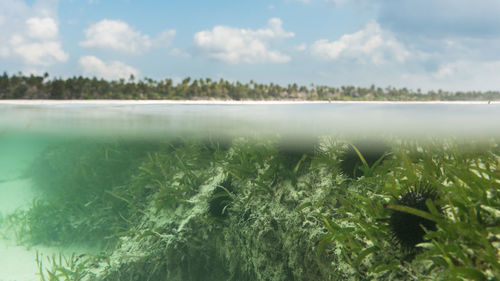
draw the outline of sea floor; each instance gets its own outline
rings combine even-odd
[[[39,269],[36,259],[38,253],[44,265],[48,263],[48,259],[55,255],[57,258],[60,254],[67,256],[89,252],[89,249],[49,247],[45,246],[28,247],[24,245],[17,245],[16,240],[11,231],[4,229],[0,229],[0,281],[36,281],[40,280]],[[17,210],[29,209],[35,196],[31,188],[31,179],[20,179],[18,180],[6,181],[0,184],[0,188],[2,195],[0,198],[0,214],[4,215],[9,214]]]
[[[39,270],[35,259],[37,251],[45,256],[51,256],[54,254],[58,255],[62,250],[55,248],[39,248],[41,247],[33,248],[27,248],[24,246],[15,245],[13,241],[0,240],[0,281],[37,281],[41,279],[38,274]]]
[[[2,156],[0,160],[0,218],[4,219],[6,215],[10,214],[18,210],[25,210],[31,207],[33,200],[36,196],[31,187],[32,183],[31,179],[24,177],[23,173],[26,167],[45,145],[45,143],[32,139],[20,139],[16,136],[4,134],[0,141],[0,151]],[[11,230],[2,228],[0,231],[0,281],[36,281],[40,280],[39,271],[36,261],[37,250],[43,257],[61,253],[70,253],[71,250],[52,247],[41,247],[43,246],[29,247],[18,244]]]
[[[0,281],[28,281],[41,280],[37,275],[38,271],[37,265],[35,259],[37,250],[46,255],[50,255],[60,252],[55,248],[28,248],[25,246],[17,245],[15,240],[8,237],[0,237]],[[28,208],[34,196],[30,186],[31,182],[29,179],[22,179],[18,180],[7,180],[0,184],[0,189],[2,192],[0,199],[0,214],[8,214],[19,209]]]

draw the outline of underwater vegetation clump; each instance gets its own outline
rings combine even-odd
[[[348,187],[347,195],[339,198],[342,203],[339,208],[332,208],[330,216],[319,215],[328,230],[320,244],[324,252],[327,248],[337,255],[337,261],[345,265],[357,279],[404,279],[409,280],[427,278],[437,280],[494,280],[500,273],[500,244],[494,242],[499,233],[498,229],[500,204],[498,193],[500,186],[500,166],[497,140],[483,141],[438,140],[425,142],[407,141],[398,141],[394,143],[394,157],[385,161],[373,176],[360,178]],[[398,216],[411,218],[401,222],[401,233],[416,226],[412,222],[421,221],[420,225],[427,225],[428,229],[418,229],[418,237],[423,239],[410,239],[402,244],[403,248],[413,246],[422,249],[408,260],[407,251],[401,251],[391,242],[394,235],[394,227],[387,218],[397,210]],[[408,187],[420,182],[429,183],[434,189],[427,191],[418,190],[408,193]],[[411,207],[405,206],[404,201],[420,203]],[[389,204],[394,197],[399,198],[398,204],[393,205]],[[437,199],[441,207],[436,206],[433,199]],[[425,203],[425,207],[417,208],[421,203]]]
[[[229,177],[217,186],[213,192],[212,198],[208,201],[209,205],[208,211],[211,216],[218,218],[226,218],[228,215],[228,208],[230,208],[230,204],[234,195],[234,188],[232,184],[232,179],[233,178]]]
[[[16,226],[18,238],[24,243],[32,245],[40,244],[47,245],[66,245],[76,243],[89,243],[99,246],[116,243],[116,234],[127,229],[129,223],[124,219],[132,215],[126,202],[117,198],[127,189],[138,166],[151,150],[156,150],[156,144],[148,141],[99,140],[91,139],[78,139],[55,144],[48,147],[37,157],[25,172],[26,176],[31,178],[33,186],[38,198],[34,200],[30,209],[22,211],[18,218]]]
[[[340,168],[343,173],[350,178],[354,179],[365,175],[369,176],[373,168],[388,157],[390,152],[390,147],[382,141],[378,140],[361,139],[349,144],[341,158]]]
[[[302,176],[308,172],[311,164],[311,161],[315,154],[318,145],[317,140],[306,139],[301,142],[295,141],[287,143],[288,142],[280,142],[278,145],[276,160],[273,164],[277,168],[276,174],[281,181],[286,180],[291,180],[293,185],[296,185],[298,177]]]
[[[33,180],[40,193],[30,209],[7,216],[2,224],[17,225],[19,243],[27,244],[65,244],[75,236],[83,243],[102,242],[106,251],[98,257],[53,258],[38,266],[46,280],[81,280],[81,275],[90,280],[190,280],[195,281],[244,280],[497,280],[500,273],[500,149],[499,140],[461,141],[454,139],[419,141],[392,138],[366,146],[336,137],[324,136],[316,143],[296,149],[283,148],[280,138],[235,138],[221,143],[217,140],[166,140],[154,143],[90,142],[71,142],[48,148],[32,166]],[[352,177],[345,171],[352,168]],[[346,163],[360,161],[348,167]],[[374,146],[377,153],[370,156]],[[52,273],[60,275],[50,279]]]
[[[174,209],[180,205],[185,204],[187,199],[194,195],[199,191],[199,187],[209,178],[213,175],[209,171],[220,153],[227,149],[209,141],[203,141],[183,140],[177,139],[168,142],[164,142],[157,150],[150,153],[137,168],[133,177],[128,191],[123,194],[122,198],[130,198],[126,201],[133,202],[142,201],[146,199],[153,201],[155,206],[158,210],[167,209]]]
[[[97,281],[96,276],[91,270],[98,267],[98,264],[103,263],[109,265],[109,261],[107,255],[96,255],[84,254],[77,256],[74,254],[70,256],[65,256],[61,254],[57,255],[45,256],[37,251],[35,260],[38,268],[38,275],[41,281],[80,281],[84,280],[89,281]]]

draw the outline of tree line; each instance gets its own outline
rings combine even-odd
[[[333,87],[312,84],[308,86],[293,84],[282,86],[274,83],[266,84],[255,83],[252,79],[249,83],[233,82],[224,79],[214,80],[209,78],[201,79],[192,79],[188,77],[176,84],[172,79],[154,80],[148,77],[137,81],[133,75],[129,79],[109,80],[77,76],[65,79],[57,78],[49,79],[49,74],[39,75],[8,74],[4,72],[0,77],[0,99],[128,99],[135,100],[150,99],[157,100],[161,99],[172,100],[289,100],[322,101],[330,100],[349,101],[454,101],[462,100],[469,101],[487,101],[500,99],[500,91],[462,91],[452,92],[440,90],[423,92],[419,89],[398,88],[390,87],[382,88],[374,86],[366,87],[345,86]]]

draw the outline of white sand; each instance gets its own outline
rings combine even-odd
[[[50,264],[47,257],[52,257],[53,254],[58,258],[59,254],[62,253],[64,257],[70,257],[74,253],[78,254],[86,252],[83,250],[78,248],[72,249],[64,249],[52,247],[39,247],[27,248],[23,246],[15,245],[13,241],[0,240],[0,281],[40,281],[39,269],[36,260],[36,252],[38,251],[40,258],[41,258],[44,270],[48,267],[50,270]]]
[[[14,211],[20,209],[28,209],[31,205],[35,195],[31,187],[31,179],[22,178],[23,171],[32,160],[44,146],[44,143],[33,142],[31,139],[24,139],[12,138],[7,135],[3,135],[0,140],[0,215],[5,216]],[[37,265],[35,259],[37,250],[44,255],[44,264],[48,264],[45,257],[60,253],[62,249],[43,247],[34,247],[29,249],[26,247],[17,245],[13,234],[10,230],[0,229],[2,236],[0,236],[0,281],[36,281],[40,280]],[[71,255],[71,251],[64,249],[63,253]]]
[[[61,252],[65,257],[70,257],[72,253],[82,253],[86,250],[75,248],[67,249],[69,248],[43,247],[39,246],[28,248],[24,246],[16,245],[16,240],[12,237],[6,238],[0,237],[0,281],[36,281],[40,280],[39,271],[35,260],[37,250],[41,255],[44,267],[51,265],[47,260],[47,256],[51,256],[55,254],[57,257]],[[27,179],[7,181],[0,184],[0,210],[1,214],[6,215],[18,209],[26,209],[31,206],[34,195],[31,189],[31,180]],[[13,233],[6,233],[1,229],[2,233],[13,236]]]
[[[230,100],[102,100],[97,99],[93,100],[0,100],[0,104],[25,105],[40,105],[44,104],[48,105],[69,104],[91,104],[114,105],[127,104],[125,105],[144,104],[261,104],[265,105],[272,104],[326,104],[330,103],[335,104],[365,104],[369,103],[376,104],[452,104],[498,104],[498,101],[416,101],[330,101],[313,101],[291,100],[271,100],[267,101],[261,100],[246,100],[242,101]]]
[[[35,260],[36,256],[36,249],[26,249],[25,247],[14,245],[10,241],[0,240],[0,281],[36,281],[41,280],[37,273],[38,273],[37,265]],[[49,255],[60,252],[56,249],[41,248],[37,250],[42,253]]]
[[[36,249],[27,249],[24,247],[16,245],[12,239],[0,239],[0,281],[28,281],[41,280],[36,274],[37,270],[35,259],[36,255]],[[33,198],[33,194],[30,187],[31,180],[13,180],[4,182],[0,184],[0,212],[4,215],[12,212],[17,209],[23,209],[28,208]],[[43,249],[42,252],[46,252],[51,254],[57,251]]]

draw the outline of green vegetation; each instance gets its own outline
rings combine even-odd
[[[357,178],[361,176],[371,176],[374,170],[390,153],[390,149],[384,142],[373,140],[364,140],[354,143],[350,143],[347,149],[343,154],[341,159],[340,168],[343,174],[344,174],[351,178]]]
[[[217,186],[213,193],[212,197],[209,202],[209,207],[208,211],[210,215],[216,218],[226,218],[228,215],[228,209],[230,206],[234,196],[234,187],[232,186],[231,177],[228,177],[224,182]]]
[[[454,142],[438,142],[424,145],[410,142],[405,142],[394,147],[395,155],[380,166],[378,173],[371,177],[364,177],[347,186],[341,194],[336,194],[336,200],[340,201],[339,207],[332,210],[333,216],[326,216],[319,212],[317,216],[323,220],[329,232],[321,239],[320,249],[334,252],[339,262],[344,262],[358,279],[399,279],[405,273],[416,279],[426,277],[433,280],[496,280],[500,274],[500,244],[498,244],[500,219],[500,198],[498,194],[500,187],[500,175],[499,148],[497,143],[484,143],[480,144],[468,143],[459,145]],[[425,242],[417,245],[419,249],[418,253],[405,251],[406,244],[399,251],[396,241],[391,241],[390,211],[404,212],[436,222],[437,231],[426,230]],[[402,202],[396,199],[400,194],[412,186],[420,184],[424,180],[441,195],[435,204],[431,199],[426,201],[427,211],[396,205]],[[443,213],[438,211],[437,205],[442,207]]]
[[[161,142],[76,140],[50,147],[27,170],[40,194],[30,210],[17,212],[3,218],[2,224],[16,230],[18,242],[26,244],[65,245],[77,237],[77,243],[98,245],[106,252],[97,256],[37,258],[41,280],[342,280],[498,280],[500,273],[500,148],[498,140],[470,141],[447,140],[419,141],[386,138],[371,157],[368,143],[346,139],[325,137],[303,145],[292,144],[279,138],[265,139],[237,138],[230,140],[165,140]],[[409,215],[408,228],[420,227],[423,221],[432,221],[416,243],[402,244],[395,240],[391,215]],[[422,185],[436,193],[413,205],[402,199],[414,187]],[[350,177],[342,161],[359,161],[352,167],[357,173]]]
[[[126,190],[132,179],[131,175],[151,150],[155,150],[155,144],[148,142],[133,141],[129,142],[117,141],[76,140],[65,143],[53,145],[49,147],[38,156],[25,173],[32,181],[39,196],[34,200],[30,209],[26,211],[19,211],[8,216],[9,220],[17,223],[11,223],[20,242],[30,245],[42,244],[49,245],[67,245],[73,243],[92,243],[96,246],[104,246],[109,243],[113,244],[116,240],[116,234],[127,229],[129,225],[127,218],[131,217],[136,212],[131,212],[124,201],[117,199],[115,194],[120,194]]]
[[[158,81],[148,78],[138,81],[132,76],[128,80],[108,81],[102,79],[81,77],[75,77],[64,79],[58,78],[50,79],[47,73],[43,76],[9,75],[5,72],[0,78],[0,99],[124,99],[141,100],[148,99],[157,100],[161,99],[174,100],[204,100],[208,99],[225,100],[300,100],[315,101],[319,100],[362,101],[486,101],[500,100],[500,93],[492,91],[486,92],[450,92],[441,90],[424,92],[405,88],[397,89],[393,87],[382,88],[373,86],[367,88],[350,86],[332,87],[318,85],[300,86],[294,83],[286,86],[282,86],[275,84],[260,84],[252,81],[248,83],[232,82],[225,80],[214,81],[209,78],[203,79],[192,79],[188,77],[175,85],[172,79],[166,79]]]
[[[130,186],[130,190],[133,194],[121,194],[120,196],[127,202],[138,202],[141,198],[145,198],[150,194],[154,194],[154,198],[155,208],[159,210],[168,209],[174,209],[198,192],[201,185],[211,177],[210,168],[221,152],[221,150],[217,143],[194,141],[183,141],[179,140],[170,143],[166,143],[157,151],[150,153],[138,168],[138,172]]]
[[[79,256],[71,255],[70,257],[66,257],[61,254],[58,255],[46,256],[46,264],[44,264],[43,254],[36,252],[36,263],[39,270],[40,281],[81,281],[85,280],[90,281],[97,280],[95,275],[92,271],[92,269],[97,268],[99,264],[107,261],[107,266],[109,266],[109,258],[105,255],[96,256],[87,254],[83,254]]]

